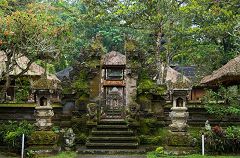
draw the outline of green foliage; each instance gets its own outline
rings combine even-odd
[[[214,115],[217,117],[237,116],[239,116],[240,114],[240,109],[239,105],[240,103],[238,99],[239,95],[237,86],[227,87],[229,88],[220,87],[220,88],[217,93],[211,90],[208,90],[204,98],[205,106],[207,110],[209,113]],[[219,103],[219,101],[224,101],[221,103]]]
[[[184,146],[188,147],[196,145],[195,144],[194,140],[190,135],[186,134],[180,133],[175,132],[177,133],[172,132],[174,133],[169,132],[166,139],[167,139],[167,144],[170,146]]]
[[[52,131],[36,131],[34,132],[30,135],[27,143],[30,145],[52,145],[57,144],[59,136],[59,135]]]
[[[26,137],[30,135],[34,130],[34,126],[26,121],[17,122],[9,121],[9,122],[2,124],[0,128],[0,142],[7,145],[9,148],[13,149],[20,150],[21,146],[21,142],[22,134],[25,134]]]
[[[164,148],[162,147],[157,147],[155,151],[159,154],[163,154],[164,152]]]
[[[144,119],[140,119],[140,133],[142,134],[146,134],[146,135],[150,133],[153,134],[157,133],[158,131],[157,119],[153,118],[148,118]]]
[[[62,152],[58,154],[55,156],[47,156],[50,158],[76,158],[77,157],[77,153],[75,152],[66,151]]]
[[[15,95],[16,93],[15,100],[16,98],[17,103],[26,102],[28,100],[29,94],[29,93],[31,89],[30,83],[28,78],[24,77],[19,79],[16,81],[16,86],[17,86],[16,91]]]
[[[87,76],[86,72],[82,71],[81,71],[77,79],[77,80],[74,81],[72,85],[73,88],[78,92],[82,94],[89,94],[89,84],[87,80]]]
[[[147,79],[143,79],[139,81],[137,89],[139,95],[140,94],[150,94],[148,93],[152,94],[159,95],[165,94],[166,90],[166,87],[161,85],[157,85],[153,80]]]
[[[141,135],[139,136],[140,144],[143,145],[162,145],[164,142],[164,136],[161,135],[157,136],[145,135]]]
[[[168,130],[165,128],[164,128],[158,124],[158,120],[153,118],[148,118],[146,119],[140,119],[140,129],[139,134],[142,134],[139,137],[141,145],[142,144],[144,144],[161,145],[166,143],[166,137],[168,133]]]
[[[233,127],[228,127],[225,130],[219,126],[214,126],[211,131],[206,131],[205,133],[206,141],[206,145],[209,150],[210,151],[220,153],[235,153],[239,152],[240,148],[240,129],[236,127],[232,126]]]

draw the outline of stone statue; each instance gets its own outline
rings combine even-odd
[[[64,136],[64,140],[65,150],[71,150],[71,149],[75,144],[74,145],[75,138],[75,134],[72,129],[73,128],[70,128],[65,132],[63,138]]]
[[[140,105],[136,103],[132,103],[129,105],[129,109],[127,111],[127,118],[129,122],[138,121],[139,121],[140,109]]]
[[[88,104],[87,105],[87,111],[88,113],[87,114],[88,122],[97,122],[97,107],[96,103],[90,103]]]
[[[211,129],[211,127],[208,120],[205,122],[205,130],[210,131]]]

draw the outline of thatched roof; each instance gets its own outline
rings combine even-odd
[[[171,81],[172,83],[176,83],[179,79],[181,77],[181,73],[180,73],[172,68],[170,67],[168,67],[167,70],[166,81]],[[183,75],[183,82],[186,82],[191,83],[191,82],[187,77]]]
[[[201,80],[201,84],[214,85],[220,84],[224,84],[228,85],[231,84],[235,84],[240,83],[240,55],[235,58],[231,60],[226,64],[217,70],[212,73],[212,74],[205,77]]]
[[[120,53],[115,51],[112,51],[104,55],[102,60],[102,64],[106,66],[119,66],[126,65],[126,56]]]
[[[10,73],[10,75],[15,76],[13,75],[17,75],[22,72],[21,71],[27,67],[27,62],[28,64],[29,60],[26,56],[20,55],[19,56],[16,60],[17,64],[15,65],[13,69]],[[29,68],[29,70],[25,73],[23,74],[26,76],[41,76],[45,72],[44,68],[35,63],[32,63]],[[2,74],[6,69],[5,61],[7,61],[7,59],[6,54],[2,51],[0,51],[0,77]],[[57,75],[49,74],[48,74],[47,78],[51,80],[60,80],[55,76]]]
[[[36,89],[44,90],[42,89],[46,89],[53,90],[60,89],[62,88],[58,85],[59,81],[60,80],[56,80],[50,79],[47,77],[43,75],[42,74],[41,78],[40,78],[37,80],[33,82],[32,87],[32,88],[38,90]]]

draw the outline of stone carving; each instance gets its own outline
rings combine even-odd
[[[205,130],[210,131],[211,131],[211,127],[208,120],[205,122]]]
[[[87,110],[88,114],[87,112],[88,123],[96,123],[97,121],[97,104],[95,103],[89,103],[87,106]]]
[[[127,109],[127,118],[128,122],[140,121],[139,120],[140,110],[140,105],[135,102],[133,104],[132,102],[129,106],[129,109]]]
[[[69,128],[66,132],[65,130],[64,137],[63,135],[64,139],[65,150],[71,150],[71,148],[75,145],[74,141],[75,143],[75,134],[72,129],[73,128]]]
[[[123,97],[120,93],[118,89],[115,86],[110,92],[106,98],[106,103],[107,109],[111,110],[118,109],[122,109],[123,107]]]
[[[187,111],[186,113],[187,109],[186,107],[172,107],[171,110],[172,110],[169,115],[171,119],[172,123],[172,124],[169,125],[171,131],[174,132],[185,132],[187,130],[188,124],[187,126],[187,121],[189,114]]]

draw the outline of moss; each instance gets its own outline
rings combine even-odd
[[[89,102],[89,95],[87,94],[82,94],[76,101],[76,106],[77,106],[79,110],[86,110],[87,103]]]
[[[140,95],[139,95],[137,100],[140,106],[141,106],[141,110],[146,111],[148,111],[151,106],[151,100],[152,96],[149,94],[142,95],[144,94]]]
[[[28,140],[28,144],[31,145],[52,145],[57,144],[59,136],[58,134],[57,134],[52,131],[37,131],[33,132],[30,136]]]
[[[190,135],[183,133],[175,133],[169,132],[167,136],[167,144],[170,146],[193,146],[194,142],[194,140]]]
[[[76,117],[72,117],[71,122],[73,130],[75,134],[81,133],[85,133],[87,132],[87,128],[86,124],[87,118],[85,115],[81,116],[80,118]]]
[[[140,137],[139,135],[140,143],[140,144],[145,145],[162,145],[164,141],[164,137],[162,136],[155,136],[145,135],[141,135]]]
[[[150,134],[148,133],[156,134],[156,131],[157,133],[159,127],[158,127],[157,123],[157,119],[153,118],[149,118],[145,119],[140,119],[140,133],[143,134]]]
[[[21,107],[25,108],[26,106],[26,108],[31,107],[35,107],[36,105],[36,103],[2,103],[1,102],[0,107],[13,107],[13,108],[17,107]],[[57,104],[52,104],[51,103],[52,107],[58,108],[59,107],[63,107],[61,106],[63,105],[59,104],[55,103]]]
[[[83,69],[82,71],[80,71],[79,75],[75,77],[78,79],[74,81],[72,85],[72,86],[75,90],[81,94],[89,94],[89,85],[87,77],[88,77],[87,71],[86,73]]]
[[[45,76],[41,76],[41,78],[35,81],[32,86],[34,90],[35,89],[53,89],[62,88],[60,87],[56,87],[60,85],[57,85],[57,81],[53,80],[46,79],[48,78]]]
[[[76,140],[75,140],[77,144],[85,144],[87,139],[87,135],[84,133],[78,133],[76,136]]]

